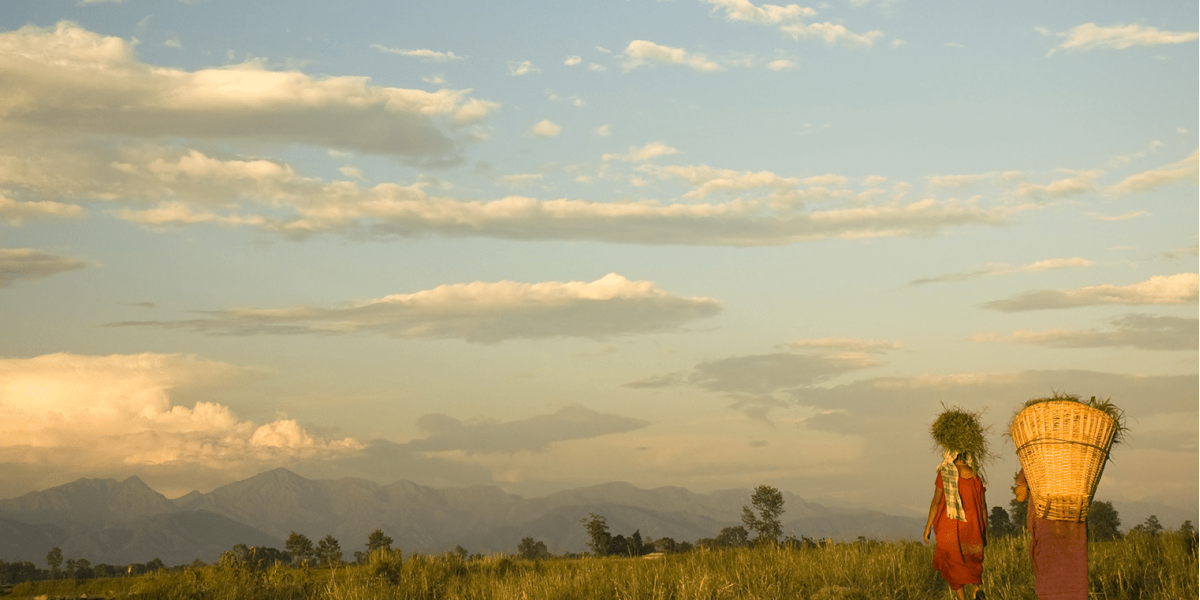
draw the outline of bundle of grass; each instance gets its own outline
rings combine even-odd
[[[1051,397],[1030,399],[1013,418],[1009,431],[1032,493],[1029,510],[1040,517],[1053,520],[1084,521],[1104,467],[1111,458],[1110,451],[1112,445],[1127,432],[1123,412],[1108,399],[1082,401],[1079,396],[1055,391]]]
[[[944,451],[968,456],[980,465],[994,459],[986,434],[989,428],[982,426],[980,419],[981,413],[967,410],[957,406],[947,408],[943,405],[944,409],[931,426],[930,433],[935,443]]]

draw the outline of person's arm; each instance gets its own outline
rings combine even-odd
[[[927,522],[925,526],[922,541],[928,544],[932,526],[943,498],[943,490],[939,485],[935,490],[930,507]]]

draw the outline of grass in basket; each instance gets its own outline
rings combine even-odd
[[[994,458],[986,434],[989,428],[982,426],[980,420],[981,412],[970,411],[957,406],[947,408],[943,405],[944,410],[933,423],[930,430],[931,435],[936,444],[946,451],[969,454],[982,463],[990,462]]]
[[[1025,402],[1021,408],[1014,416],[1026,408],[1043,402],[1060,401],[1076,402],[1100,411],[1106,414],[1114,420],[1116,427],[1112,443],[1115,445],[1121,442],[1128,433],[1124,411],[1111,402],[1111,397],[1099,401],[1095,395],[1088,400],[1082,400],[1080,396],[1075,394],[1067,394],[1052,390],[1052,395],[1048,397],[1031,399]]]

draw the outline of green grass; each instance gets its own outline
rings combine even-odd
[[[703,550],[651,560],[640,558],[585,558],[532,561],[501,555],[466,561],[456,555],[406,557],[402,562],[378,556],[369,565],[307,570],[279,566],[263,571],[220,565],[159,572],[131,578],[24,583],[14,587],[14,598],[41,596],[209,600],[236,599],[268,599],[543,600],[684,600],[763,599],[860,600],[884,598],[897,600],[953,598],[948,588],[931,566],[932,548],[915,542],[881,542],[867,541],[793,550],[776,548]],[[1110,600],[1172,600],[1197,597],[1197,560],[1193,544],[1181,533],[1164,533],[1156,537],[1132,535],[1121,541],[1092,543],[1090,549],[1091,598]],[[983,586],[992,599],[1037,600],[1032,590],[1033,578],[1027,552],[1027,536],[997,539],[987,547]]]

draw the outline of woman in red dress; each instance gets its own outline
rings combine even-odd
[[[987,511],[983,479],[971,465],[975,462],[968,456],[948,452],[943,463],[939,466],[928,518],[922,539],[928,544],[931,528],[937,538],[933,566],[949,584],[959,600],[966,600],[965,585],[974,586],[973,600],[984,600],[984,592],[978,588],[982,582],[982,566],[986,541]]]
[[[1030,555],[1034,573],[1035,591],[1040,600],[1087,600],[1088,591],[1087,522],[1060,521],[1039,517],[1031,506],[1027,511],[1027,527],[1031,534]],[[1031,495],[1023,468],[1018,475],[1014,489],[1014,494],[1018,502],[1026,502]]]

